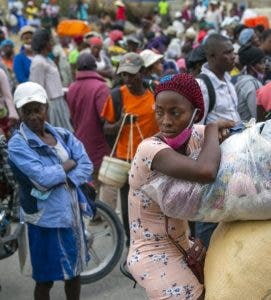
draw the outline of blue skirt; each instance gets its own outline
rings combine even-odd
[[[67,280],[79,275],[85,267],[89,258],[83,232],[83,226],[77,226],[73,228],[46,228],[31,224],[28,223],[28,231],[30,254],[32,269],[32,276],[35,281],[39,282],[43,282],[61,280]]]

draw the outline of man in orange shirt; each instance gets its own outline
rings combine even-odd
[[[125,160],[127,159],[132,160],[138,146],[142,139],[141,133],[144,139],[158,133],[158,128],[156,124],[154,112],[154,96],[150,90],[145,88],[143,82],[143,76],[142,72],[144,64],[143,60],[139,54],[131,52],[124,55],[120,61],[117,73],[121,75],[124,83],[120,88],[120,93],[122,109],[122,113],[119,119],[117,119],[117,114],[114,108],[113,98],[109,96],[105,104],[101,116],[105,119],[104,128],[105,135],[116,135],[120,127],[124,114],[127,113],[134,116],[134,119],[141,131],[139,132],[135,123],[133,125],[133,138],[131,152],[129,149],[129,143],[130,123],[128,118],[121,133],[116,150],[116,157]],[[128,207],[128,196],[129,188],[128,181],[120,191],[121,199],[121,205],[123,222],[127,237],[127,247],[130,243],[129,234]]]

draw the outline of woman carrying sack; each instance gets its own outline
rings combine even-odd
[[[220,164],[220,158],[219,135],[227,137],[227,129],[235,124],[230,121],[221,121],[206,125],[204,135],[202,126],[192,126],[194,122],[200,121],[204,113],[204,104],[200,88],[197,82],[191,75],[185,74],[164,76],[156,89],[156,97],[155,110],[156,120],[160,130],[160,134],[144,140],[139,146],[131,167],[129,178],[130,187],[129,200],[129,216],[131,235],[131,244],[127,260],[128,268],[137,282],[144,287],[149,298],[154,300],[165,299],[204,299],[204,287],[199,281],[194,272],[189,266],[189,262],[179,249],[183,249],[188,253],[193,243],[188,238],[188,228],[186,220],[176,219],[165,213],[171,204],[170,199],[160,204],[157,199],[150,198],[141,190],[141,186],[154,176],[166,175],[192,182],[206,183],[214,181]]]

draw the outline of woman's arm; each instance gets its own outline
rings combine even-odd
[[[57,164],[50,166],[45,166],[37,152],[31,149],[24,139],[18,134],[11,138],[8,144],[9,159],[17,168],[33,182],[35,186],[39,186],[39,189],[47,190],[59,184],[66,182],[67,178],[64,168],[61,164]]]
[[[220,162],[219,132],[219,129],[232,127],[235,123],[227,121],[221,123],[214,123],[206,125],[204,141],[201,151],[197,160],[194,160],[169,148],[159,151],[154,157],[152,164],[152,169],[160,172],[164,174],[176,178],[201,183],[206,183],[213,182],[216,177]]]
[[[65,129],[65,134],[68,134],[67,142],[67,146],[68,146],[71,152],[71,159],[67,166],[66,165],[62,166],[67,170],[67,178],[72,182],[74,186],[78,187],[82,184],[91,180],[91,175],[93,172],[93,164],[89,158],[82,143],[71,133],[66,130]]]
[[[9,84],[7,76],[4,71],[0,69],[0,89],[5,103],[8,109],[9,117],[11,119],[19,120],[19,117],[16,110],[14,105],[13,100],[10,89],[10,84]]]
[[[252,118],[256,118],[257,117],[256,108],[256,90],[254,87],[254,89],[250,91],[247,95],[246,100],[247,98],[247,103],[248,109]]]

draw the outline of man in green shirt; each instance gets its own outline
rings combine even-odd
[[[166,28],[168,24],[169,14],[169,5],[167,1],[168,0],[160,0],[158,4],[158,8],[159,14],[161,17],[161,26],[164,28]]]

